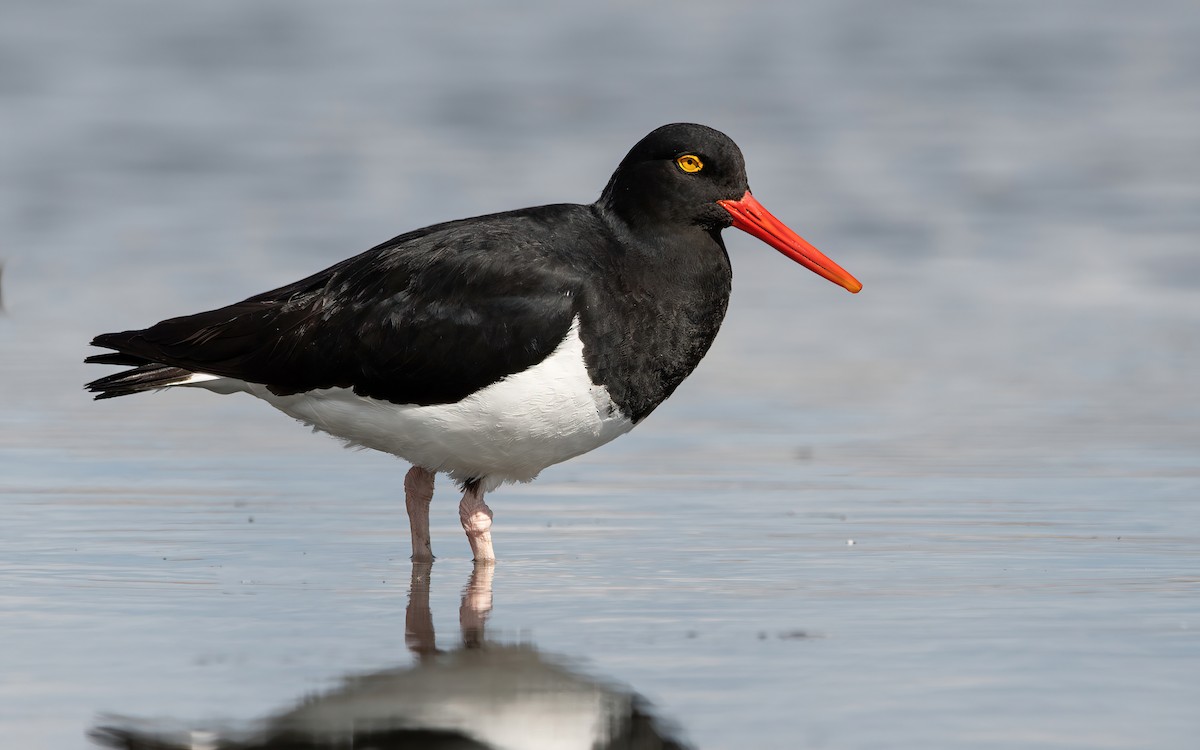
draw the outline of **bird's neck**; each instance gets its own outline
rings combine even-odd
[[[585,339],[585,359],[594,382],[606,384],[615,403],[636,423],[646,416],[694,369],[715,338],[727,306],[732,281],[729,260],[717,229],[710,231],[698,226],[668,226],[666,230],[653,230],[628,224],[610,214],[604,219],[617,242],[607,244],[618,253],[610,258],[607,272],[598,276],[583,312],[590,339]]]
[[[652,203],[636,203],[630,206],[620,206],[619,194],[610,194],[606,188],[605,194],[591,207],[617,240],[620,248],[631,255],[630,259],[649,271],[663,267],[674,269],[671,275],[686,275],[690,272],[709,273],[715,269],[728,268],[728,257],[718,229],[705,227],[698,223],[675,220],[661,214]]]

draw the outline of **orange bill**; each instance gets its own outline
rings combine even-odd
[[[740,200],[719,200],[719,204],[733,216],[733,226],[752,235],[770,245],[783,254],[828,280],[843,287],[852,293],[858,293],[863,285],[850,274],[797,234],[769,212],[747,191]]]

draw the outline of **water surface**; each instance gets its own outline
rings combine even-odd
[[[75,748],[115,715],[151,731],[221,727],[245,732],[364,675],[396,674],[420,665],[405,632],[412,578],[398,460],[340,449],[248,398],[177,392],[93,404],[79,386],[102,370],[81,364],[89,337],[232,301],[298,278],[407,229],[450,218],[539,203],[593,200],[627,147],[659,123],[693,119],[729,132],[743,147],[756,197],[866,284],[852,297],[747,237],[728,232],[736,293],[723,333],[696,375],[629,437],[491,497],[498,554],[483,644],[522,650],[644,708],[669,737],[699,748],[1191,748],[1200,734],[1200,262],[1199,15],[1191,3],[1020,2],[991,6],[872,2],[736,7],[706,2],[576,7],[530,2],[486,10],[452,2],[420,10],[363,3],[16,4],[0,29],[0,260],[4,261],[0,356],[0,724],[8,747]],[[461,596],[473,571],[446,482],[435,499],[429,610],[436,645],[452,654],[462,646]]]

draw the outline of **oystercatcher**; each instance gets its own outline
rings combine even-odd
[[[408,232],[306,278],[219,309],[162,321],[146,329],[98,335],[91,344],[116,351],[87,357],[87,362],[133,367],[86,384],[101,399],[174,386],[200,387],[219,393],[248,392],[296,419],[346,442],[399,456],[412,464],[404,483],[415,561],[432,560],[427,516],[436,472],[445,472],[463,487],[460,518],[476,561],[494,561],[485,493],[506,482],[531,481],[542,469],[601,446],[639,424],[693,371],[716,337],[730,297],[731,265],[720,232],[731,225],[750,233],[821,276],[856,293],[862,284],[764,209],[749,191],[742,153],[727,135],[699,124],[670,124],[652,131],[628,152],[595,203],[546,205],[444,223]]]

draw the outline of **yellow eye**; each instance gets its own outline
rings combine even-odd
[[[696,156],[689,153],[679,157],[675,160],[680,169],[688,173],[695,173],[700,171],[703,167],[703,162]]]

